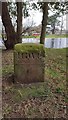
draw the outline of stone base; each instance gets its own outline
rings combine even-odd
[[[32,83],[39,82],[43,82],[44,80],[45,65],[45,62],[44,57],[46,56],[42,56],[42,55],[39,50],[37,53],[32,51],[31,51],[28,53],[24,53],[17,51],[15,51],[14,54],[14,62],[15,66],[14,64],[15,77],[15,81],[22,84],[25,83],[30,83],[34,82]],[[29,44],[28,45],[29,47]]]

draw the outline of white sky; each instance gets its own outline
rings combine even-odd
[[[29,24],[33,24],[29,22],[32,22],[33,19],[34,23],[37,23],[35,25],[39,26],[37,25],[41,24],[42,20],[42,14],[43,16],[42,12],[36,11],[32,10],[34,11],[31,11],[31,17],[29,17],[25,19],[24,18],[23,24],[24,22],[24,26],[28,26]],[[66,27],[66,15],[64,15],[63,18],[63,25],[64,29],[68,29]],[[54,14],[53,13],[49,11],[49,14],[50,16]],[[61,20],[62,22],[62,18],[58,18]],[[60,30],[60,27],[59,28]]]
[[[38,26],[39,24],[41,24],[42,21],[42,12],[36,11],[36,12],[31,11],[31,17],[29,17],[23,20],[24,26],[27,26],[29,25],[32,24],[32,20],[33,20],[33,25],[35,23],[36,26]],[[64,27],[64,29],[67,29],[68,30],[68,27],[66,27],[66,15],[65,16],[63,16],[63,27]],[[1,22],[1,16],[0,16],[0,22]],[[60,18],[61,21],[61,18]],[[68,21],[67,24],[68,24]],[[51,15],[51,13],[50,14]],[[68,25],[67,26],[68,26]]]
[[[23,20],[23,22],[24,26],[28,26],[30,23],[31,25],[33,20],[33,24],[34,22],[37,27],[40,23],[41,25],[42,17],[42,12],[40,12],[37,10],[38,11],[32,10],[30,11],[29,11],[31,16]],[[63,23],[64,29],[68,29],[66,26],[66,16],[63,16]],[[53,14],[50,10],[49,13],[49,15],[52,15]],[[0,18],[0,23],[1,21],[1,16]],[[60,19],[61,21],[61,18]],[[68,23],[68,22],[67,21],[67,23]]]
[[[36,24],[34,25],[38,25],[41,24],[42,18],[42,13],[41,12],[32,10],[31,13],[30,11],[31,16],[25,19],[24,20],[24,26],[30,24],[30,21],[32,25],[32,21]]]

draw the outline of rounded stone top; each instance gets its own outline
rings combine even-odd
[[[14,51],[16,52],[25,53],[39,53],[43,55],[45,54],[45,50],[44,45],[40,44],[32,43],[18,43],[20,44],[16,44],[14,47]]]

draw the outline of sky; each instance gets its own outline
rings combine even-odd
[[[33,21],[33,25],[34,23],[37,27],[40,23],[41,25],[42,17],[42,12],[36,11],[32,10],[34,11],[31,11],[30,15],[31,16],[25,19],[24,20],[24,25],[27,26],[28,26],[28,24],[32,24]],[[30,22],[31,22],[32,23],[30,23]]]
[[[40,23],[41,25],[42,19],[42,12],[41,12],[37,10],[38,11],[32,10],[28,12],[31,14],[29,15],[31,16],[23,20],[23,22],[24,26],[28,26],[29,25],[30,26],[32,24],[38,26]],[[64,29],[68,29],[66,27],[66,16],[63,16],[63,23]],[[53,14],[50,10],[49,13],[50,16]],[[1,21],[1,16],[0,18],[0,23]],[[62,20],[61,17],[60,20]],[[59,26],[59,28],[60,28],[60,27]]]
[[[38,26],[40,23],[41,25],[42,19],[42,12],[37,11],[35,12],[36,11],[31,11],[31,16],[23,20],[24,27],[25,26],[26,26],[30,25],[31,27],[31,24]],[[66,16],[63,16],[63,25],[64,29],[68,29],[68,27],[66,27]],[[0,17],[0,23],[1,21],[1,15]],[[52,14],[50,11],[50,16]],[[61,21],[61,18],[60,19]],[[60,30],[60,27],[59,28]]]
[[[32,24],[32,19],[34,21],[33,24],[34,22],[37,27],[40,23],[41,25],[42,19],[42,14],[43,16],[42,12],[36,11],[33,10],[33,12],[32,10],[30,14],[31,16],[25,19],[24,19],[23,23],[24,21],[24,26],[29,26],[27,25]],[[63,25],[64,29],[68,29],[66,27],[66,15],[64,15],[63,18]],[[53,14],[50,10],[49,12],[49,16],[51,16]],[[61,20],[59,21],[62,21],[62,18],[57,18]],[[59,25],[58,28],[60,29]],[[61,23],[60,24],[61,26]]]

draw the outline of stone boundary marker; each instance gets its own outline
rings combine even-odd
[[[15,78],[15,82],[23,84],[24,83],[30,83],[34,82],[32,83],[39,82],[43,82],[44,80],[45,64],[45,50],[43,45],[42,44],[28,43],[29,44],[25,43],[21,44],[23,43],[19,44],[16,44],[14,48],[14,68]]]

